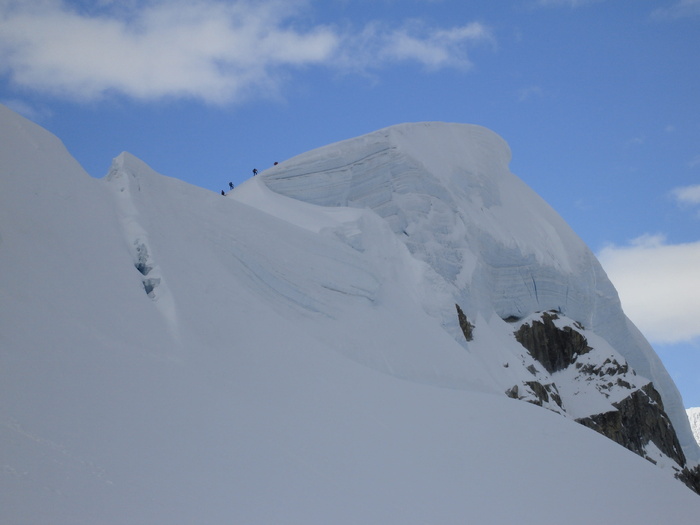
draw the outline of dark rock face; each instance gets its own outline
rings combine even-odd
[[[552,383],[543,384],[538,381],[527,381],[519,385],[514,385],[505,391],[506,396],[511,398],[525,401],[538,406],[550,409],[558,413],[563,413],[563,404],[556,385]]]
[[[543,384],[537,381],[529,381],[524,383],[536,397],[538,399],[528,402],[541,406],[546,403],[549,403],[550,399],[556,403],[562,409],[562,401],[560,397],[555,384],[553,383],[543,385]]]
[[[455,304],[458,316],[458,321],[461,329],[465,337],[466,341],[473,341],[473,335],[474,325],[468,321],[466,316],[459,305]]]
[[[509,389],[505,392],[506,396],[513,399],[519,399],[519,389],[518,385],[515,385]]]
[[[681,466],[685,466],[686,460],[672,425],[664,410],[660,396],[651,383],[639,389],[634,391],[628,397],[613,405],[617,410],[607,412],[579,419],[577,422],[602,434],[621,445],[644,457],[645,453],[645,446],[650,442],[654,443],[662,452]]]
[[[583,333],[584,327],[570,319],[563,318],[555,311],[541,313],[540,318],[524,323],[514,331],[515,338],[548,373],[538,372],[533,365],[525,366],[538,380],[526,381],[507,390],[506,395],[565,413],[567,401],[559,397],[556,382],[559,378],[569,381],[573,380],[581,392],[596,392],[605,398],[620,399],[611,403],[611,410],[575,419],[581,424],[596,431],[628,449],[653,462],[647,450],[651,442],[665,455],[678,465],[678,477],[695,490],[700,490],[700,470],[679,470],[685,466],[686,460],[672,424],[666,413],[660,396],[651,383],[639,377],[619,355],[604,353],[591,347]]]
[[[570,327],[559,328],[552,322],[560,317],[555,313],[543,312],[541,321],[533,321],[531,325],[527,324],[522,325],[515,333],[516,338],[530,353],[533,357],[543,365],[548,372],[553,373],[568,367],[575,362],[577,357],[591,350],[584,336]]]
[[[685,484],[692,490],[698,494],[700,494],[700,465],[698,465],[693,468],[685,468],[679,473],[674,476]]]

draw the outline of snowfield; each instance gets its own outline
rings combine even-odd
[[[690,463],[700,458],[678,391],[653,351],[621,311],[617,295],[594,257],[558,215],[509,171],[510,149],[496,134],[475,126],[432,123],[397,126],[294,157],[242,184],[225,197],[158,174],[127,152],[117,157],[104,180],[91,179],[53,135],[0,106],[0,522],[7,524],[274,524],[569,523],[693,523],[700,512],[700,498],[673,477],[672,469],[657,466],[571,419],[607,410],[616,399],[562,374],[564,409],[559,413],[506,397],[506,389],[531,377],[533,360],[514,338],[510,315],[524,323],[538,311],[560,311],[562,323],[579,323],[595,350],[588,358],[611,355],[636,369],[638,385],[655,383]],[[458,325],[456,303],[475,327],[473,340],[467,341]]]
[[[686,410],[690,424],[695,439],[700,445],[700,408],[696,407],[694,408],[690,408]]]

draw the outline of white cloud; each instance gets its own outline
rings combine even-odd
[[[195,1],[147,2],[138,10],[120,8],[107,14],[82,14],[59,1],[31,0],[18,7],[4,3],[0,24],[0,42],[6,70],[17,84],[49,92],[81,98],[96,98],[110,91],[117,91],[136,98],[145,99],[167,96],[189,96],[217,102],[240,96],[247,89],[273,87],[270,70],[273,65],[302,65],[322,62],[334,53],[339,38],[326,27],[316,27],[303,31],[286,28],[283,23],[290,12],[277,0],[259,4]]]
[[[690,186],[680,187],[672,190],[672,195],[682,204],[700,204],[700,185],[692,185]]]
[[[619,293],[625,312],[651,342],[658,343],[671,343],[689,341],[700,337],[700,241],[681,244],[666,244],[665,237],[645,235],[635,240],[627,246],[610,246],[603,249],[597,256]]]
[[[661,19],[668,18],[684,18],[700,16],[700,0],[678,0],[676,3],[667,7],[655,9],[652,13],[652,17]]]
[[[278,92],[283,77],[290,69],[316,65],[332,68],[348,65],[357,68],[379,67],[396,61],[410,61],[434,69],[449,67],[465,69],[470,65],[465,46],[469,43],[492,39],[487,28],[475,23],[453,28],[429,29],[415,25],[390,30],[376,23],[356,34],[342,33],[331,26],[307,23],[304,15],[311,5],[301,0],[228,1],[216,0],[159,0],[115,2],[111,0],[98,0],[81,9],[70,6],[63,0],[0,0],[0,68],[16,85],[75,99],[94,99],[113,92],[144,100],[165,97],[188,97],[218,103],[238,100],[252,94],[272,94]]]
[[[419,21],[414,20],[406,23],[401,27],[390,29],[376,22],[367,25],[360,33],[346,36],[339,54],[339,63],[351,70],[363,70],[380,68],[392,63],[405,62],[415,62],[430,70],[437,70],[443,68],[468,69],[473,65],[468,57],[467,49],[469,45],[480,43],[495,43],[493,36],[487,27],[477,22],[447,29],[427,27]]]

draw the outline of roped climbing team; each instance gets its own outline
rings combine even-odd
[[[255,168],[251,171],[253,172],[253,176],[255,176],[258,174],[258,170]],[[230,191],[234,189],[234,184],[231,182],[229,182],[229,185]],[[224,190],[221,190],[221,195],[225,197],[226,193]],[[278,162],[274,162],[274,165],[277,166],[278,164]]]

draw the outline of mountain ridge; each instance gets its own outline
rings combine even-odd
[[[490,130],[478,126],[432,122],[394,126],[299,155],[260,174],[264,184],[273,191],[311,204],[334,207],[369,208],[383,218],[414,257],[426,263],[437,276],[428,277],[433,289],[448,289],[453,301],[472,319],[483,317],[488,324],[495,313],[500,319],[519,318],[552,309],[604,337],[637,371],[661,387],[664,404],[680,434],[684,450],[694,462],[699,458],[694,442],[688,432],[681,398],[653,350],[622,311],[617,294],[595,257],[558,214],[508,170],[511,153],[504,140]],[[460,344],[465,344],[450,302],[442,299],[441,313],[428,306],[425,310],[436,316]]]
[[[591,513],[610,521],[648,523],[692,520],[700,509],[697,497],[672,478],[673,465],[660,468],[567,418],[523,401],[558,407],[553,396],[558,374],[576,374],[576,365],[606,350],[589,327],[556,311],[555,329],[579,331],[596,350],[582,353],[567,368],[551,372],[514,338],[513,330],[545,319],[537,310],[510,323],[484,306],[492,293],[484,284],[473,300],[460,289],[486,273],[470,249],[439,250],[454,232],[449,209],[406,192],[390,222],[369,207],[332,207],[306,203],[269,189],[275,171],[265,171],[224,197],[160,175],[126,153],[117,159],[105,180],[91,179],[51,134],[1,107],[0,184],[0,335],[0,445],[4,451],[0,476],[0,515],[5,523],[191,523],[196,522],[303,523],[463,523],[466,518],[488,524],[507,521],[588,523]],[[597,359],[582,383],[603,387],[611,364]],[[441,213],[420,215],[403,239],[400,212],[408,219],[427,201]],[[642,388],[647,380],[633,378],[619,358],[617,376]],[[468,342],[455,303],[475,330]],[[451,256],[457,252],[467,267],[456,272]],[[505,391],[516,384],[521,401],[510,400]],[[589,393],[602,403],[609,399],[594,386]],[[656,461],[659,455],[647,445],[644,452]],[[436,226],[439,239],[424,228]],[[620,387],[610,401],[623,399]],[[290,159],[274,169],[288,170]]]

